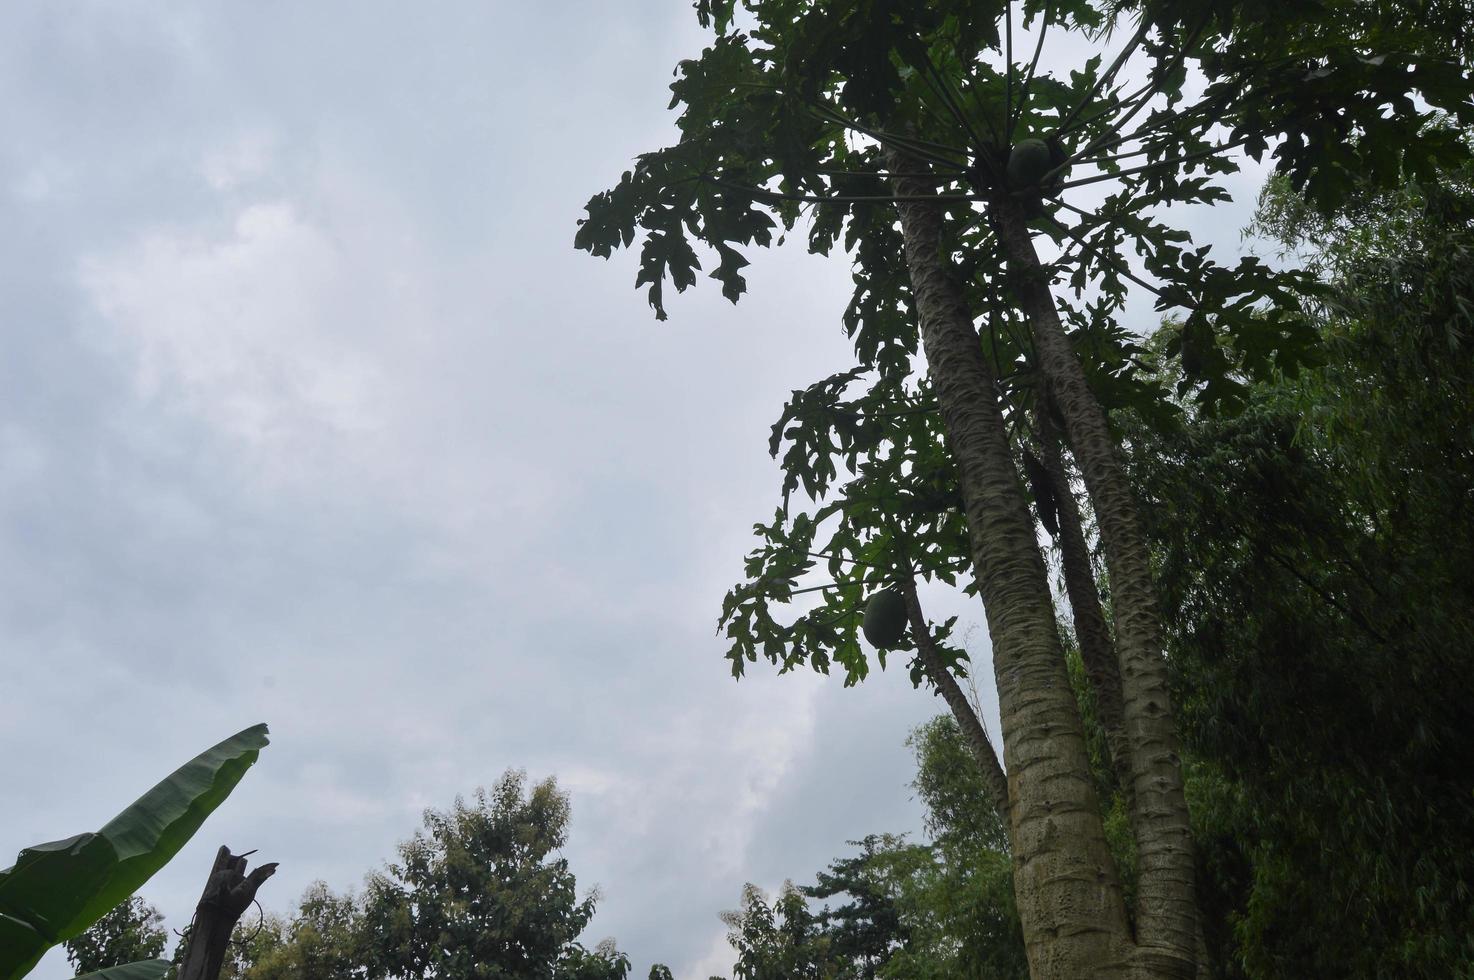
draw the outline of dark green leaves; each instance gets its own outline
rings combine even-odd
[[[458,798],[448,811],[426,810],[424,829],[400,845],[397,861],[369,878],[364,911],[365,928],[377,962],[368,965],[370,976],[435,977],[444,980],[474,980],[485,977],[534,977],[567,980],[620,980],[628,974],[629,960],[613,948],[586,949],[575,941],[594,915],[597,895],[578,896],[576,879],[559,850],[567,843],[570,809],[568,797],[549,779],[529,787],[524,773],[509,770],[489,789],[478,790],[470,802]]]
[[[174,966],[169,960],[153,959],[109,968],[79,976],[75,980],[161,980]]]
[[[1470,83],[1442,40],[1390,6],[1302,1],[1231,4],[1198,0],[1141,4],[976,0],[750,0],[738,33],[732,0],[696,0],[697,18],[716,35],[699,57],[681,63],[671,87],[680,135],[676,145],[644,155],[616,187],[591,199],[574,244],[603,258],[640,240],[638,279],[659,319],[666,318],[664,284],[685,290],[705,268],[733,302],[743,293],[751,249],[803,224],[809,251],[828,255],[840,244],[851,259],[855,288],[842,320],[858,365],[793,395],[772,435],[783,466],[783,505],[748,559],[745,583],[728,594],[721,614],[735,674],[760,656],[781,667],[843,665],[851,683],[869,669],[855,632],[861,600],[909,564],[922,576],[953,582],[966,568],[965,526],[954,504],[955,480],[921,370],[908,275],[879,144],[901,146],[945,203],[941,248],[972,312],[1015,430],[1034,404],[1031,343],[1016,315],[1016,272],[1002,263],[988,213],[1010,189],[1004,175],[1010,145],[1029,138],[1047,141],[1052,156],[1041,193],[1029,192],[1035,227],[1062,249],[1048,271],[1075,294],[1059,304],[1091,387],[1107,410],[1132,409],[1160,423],[1180,411],[1164,382],[1141,372],[1145,351],[1120,316],[1131,290],[1148,289],[1179,326],[1163,352],[1183,360],[1180,388],[1209,413],[1230,414],[1243,406],[1249,386],[1317,364],[1319,342],[1302,302],[1321,288],[1311,276],[1246,259],[1225,265],[1162,218],[1176,205],[1211,205],[1228,199],[1220,178],[1236,171],[1235,153],[1273,154],[1279,170],[1321,207],[1345,195],[1354,179],[1382,185],[1468,159],[1468,149],[1447,131],[1428,126],[1432,107],[1463,126],[1474,121]],[[1029,51],[1005,60],[1004,13],[1047,29],[1050,52],[1071,31],[1089,45],[1062,74],[1028,73]],[[1084,211],[1073,203],[1086,185],[1111,191],[1103,205]],[[1208,84],[1195,98],[1189,83],[1199,69]],[[800,489],[813,506],[793,504]]]
[[[866,600],[873,592],[894,583],[909,565],[924,578],[955,584],[968,563],[966,533],[952,461],[941,436],[941,424],[927,386],[911,388],[879,375],[865,388],[868,372],[856,368],[794,393],[773,431],[770,447],[781,459],[785,473],[785,506],[776,512],[772,523],[754,528],[764,543],[747,557],[744,583],[732,590],[724,601],[721,625],[732,644],[728,655],[737,676],[760,656],[787,671],[803,664],[827,673],[832,662],[844,667],[846,683],[856,683],[869,673],[868,657],[858,637]],[[951,623],[937,634],[942,655],[956,665],[963,655],[945,645]],[[789,496],[799,489],[817,506],[796,512]],[[790,603],[797,607],[796,614],[782,615]],[[910,651],[910,640],[896,646]],[[877,657],[885,667],[885,651]]]

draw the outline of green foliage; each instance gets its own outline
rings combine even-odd
[[[729,928],[729,940],[737,954],[733,976],[735,980],[837,980],[841,975],[830,954],[830,940],[800,892],[786,882],[775,901],[770,904],[761,890],[750,883],[744,888],[740,908],[722,913],[722,918]]]
[[[627,976],[630,963],[610,945],[586,951],[576,940],[594,913],[596,895],[577,896],[575,879],[565,859],[553,856],[566,842],[570,812],[568,799],[551,778],[527,788],[523,772],[507,772],[490,790],[478,790],[470,804],[458,799],[449,811],[426,810],[423,830],[399,846],[399,861],[369,879],[364,911],[365,928],[373,938],[370,974],[405,978],[542,980],[602,980]]]
[[[423,830],[399,846],[399,862],[370,877],[363,897],[335,892],[320,881],[308,888],[290,917],[265,912],[259,919],[248,915],[236,928],[221,980],[297,980],[324,976],[344,980],[407,980],[417,978],[496,980],[628,980],[631,961],[607,939],[588,949],[577,940],[594,911],[595,895],[579,899],[566,861],[554,855],[567,840],[569,801],[550,779],[529,788],[522,772],[508,772],[489,790],[479,790],[470,804],[458,799],[449,811],[426,811]]]
[[[1021,931],[1014,900],[1007,834],[959,727],[949,714],[917,727],[907,740],[917,759],[917,773],[913,785],[926,809],[926,827],[933,843],[927,848],[894,854],[902,887],[900,902],[903,920],[910,930],[911,942],[894,956],[881,975],[899,980],[910,977],[925,978],[966,977],[981,980],[1022,980],[1028,976]]]
[[[1098,55],[1061,77],[1010,61],[1004,21],[1014,10],[1001,3],[761,0],[746,5],[750,30],[733,30],[730,4],[698,3],[698,17],[717,34],[700,56],[679,64],[670,108],[680,108],[678,144],[642,155],[615,188],[591,198],[574,245],[604,258],[641,238],[638,286],[646,286],[657,317],[665,319],[663,284],[694,285],[704,249],[718,257],[711,275],[734,302],[745,289],[746,251],[773,243],[775,229],[794,230],[806,204],[818,204],[808,230],[809,249],[825,255],[839,242],[855,257],[857,289],[845,320],[863,365],[893,364],[915,349],[914,327],[905,323],[906,284],[879,149],[869,135],[903,147],[930,168],[950,208],[947,234],[976,310],[1009,285],[991,250],[981,204],[1007,189],[1003,174],[1012,147],[1068,152],[1118,185],[1095,215],[1079,215],[1050,204],[1048,234],[1072,245],[1055,269],[1078,286],[1094,279],[1106,297],[1080,324],[1111,315],[1124,297],[1124,245],[1131,244],[1160,283],[1161,308],[1188,310],[1188,320],[1291,365],[1304,355],[1308,333],[1293,319],[1248,316],[1255,303],[1280,300],[1309,282],[1247,262],[1231,269],[1181,245],[1187,236],[1149,216],[1166,204],[1211,203],[1227,196],[1212,180],[1237,168],[1226,151],[1242,145],[1258,159],[1275,140],[1278,167],[1327,208],[1346,192],[1352,174],[1391,187],[1403,172],[1425,174],[1468,155],[1458,141],[1422,132],[1428,105],[1470,123],[1470,80],[1449,57],[1445,36],[1374,11],[1295,3],[1273,5],[1060,3],[1024,7],[1023,18],[1047,36],[1064,30],[1099,43],[1101,26],[1129,11],[1141,17],[1128,49],[1138,49],[1151,79],[1143,90],[1131,90]],[[1189,65],[1200,69],[1209,84],[1191,103],[1183,87]],[[1231,397],[1235,389],[1221,383],[1205,390],[1208,398]],[[1046,134],[1053,146],[1033,136],[1014,144],[1015,133]]]
[[[234,735],[191,760],[138,799],[98,831],[22,849],[14,866],[0,873],[0,979],[13,980],[26,975],[49,947],[76,937],[135,892],[189,840],[208,815],[227,797],[268,742],[266,725],[257,725]]]
[[[170,961],[159,959],[152,959],[110,967],[80,976],[75,980],[162,980],[174,966]]]
[[[1022,445],[1037,372],[1027,328],[1014,314],[1018,274],[1002,260],[987,212],[1005,195],[1011,153],[1112,188],[1103,203],[1088,214],[1063,201],[1074,182],[1052,183],[1035,227],[1062,248],[1050,274],[1073,290],[1062,310],[1094,392],[1108,410],[1129,408],[1148,418],[1173,412],[1164,385],[1138,370],[1144,351],[1117,319],[1132,281],[1143,284],[1182,325],[1166,351],[1190,365],[1178,389],[1209,410],[1235,411],[1249,385],[1315,363],[1317,336],[1298,299],[1320,288],[1312,276],[1269,267],[1252,256],[1226,266],[1159,217],[1171,206],[1225,200],[1217,179],[1238,169],[1230,151],[1242,147],[1259,159],[1275,144],[1276,166],[1325,209],[1347,190],[1350,173],[1383,187],[1468,156],[1461,143],[1425,126],[1436,109],[1464,123],[1474,120],[1470,83],[1440,32],[1388,11],[1316,4],[1088,3],[1025,4],[855,0],[821,4],[768,0],[744,4],[743,30],[734,27],[732,2],[701,0],[696,15],[715,35],[699,56],[679,63],[671,90],[680,136],[674,145],[644,154],[613,188],[590,199],[574,245],[606,259],[618,248],[640,248],[638,276],[659,319],[666,318],[664,285],[693,286],[707,253],[725,295],[739,299],[750,252],[801,230],[815,254],[843,246],[854,268],[855,291],[842,319],[859,364],[794,394],[773,432],[772,453],[783,458],[783,501],[772,522],[754,527],[761,542],[721,610],[734,676],[760,657],[785,670],[842,666],[846,685],[865,679],[870,669],[856,612],[864,596],[905,572],[971,588],[953,464],[917,356],[918,339],[882,143],[901,147],[926,170],[945,207],[944,254],[980,326],[1010,423]],[[1009,19],[1015,15],[1048,41],[1066,33],[1097,47],[1115,23],[1137,18],[1125,47],[1147,71],[1149,83],[1134,89],[1098,51],[1069,73],[1048,74],[1010,50]],[[822,601],[794,615],[777,611],[811,589]],[[1200,70],[1207,87],[1189,99],[1188,68]],[[801,488],[816,506],[795,514],[791,496]],[[962,654],[943,643],[943,652],[962,674]],[[1147,280],[1130,271],[1129,255],[1139,256]],[[803,580],[822,567],[827,564],[828,583]]]
[[[1319,327],[1323,366],[1249,388],[1244,411],[1233,417],[1186,416],[1179,427],[1133,429],[1135,468],[1156,544],[1187,743],[1194,756],[1188,786],[1203,865],[1208,937],[1223,976],[1469,976],[1474,934],[1474,803],[1466,779],[1474,764],[1466,731],[1474,674],[1462,652],[1474,630],[1474,538],[1469,533],[1474,486],[1474,355],[1470,298],[1474,293],[1474,180],[1465,170],[1391,190],[1359,184],[1336,215],[1321,216],[1285,183],[1270,184],[1256,228],[1299,252],[1331,289],[1308,310]]]
[[[815,885],[801,887],[799,891],[808,899],[827,900],[844,895],[848,900],[833,910],[826,905],[817,921],[828,938],[828,955],[847,969],[846,974],[873,980],[896,948],[907,945],[909,936],[896,903],[897,889],[894,881],[885,873],[881,859],[905,845],[899,837],[872,835],[849,844],[860,848],[858,855],[833,860],[827,870],[818,872]]]
[[[96,972],[107,968],[161,957],[168,942],[168,933],[162,926],[163,916],[157,909],[136,895],[121,903],[96,921],[81,934],[64,943],[68,959],[78,973]]]
[[[864,679],[871,665],[859,640],[865,596],[895,583],[907,561],[916,565],[923,576],[956,585],[968,566],[966,528],[960,509],[955,474],[928,386],[879,381],[858,397],[849,395],[865,372],[857,369],[826,380],[795,394],[773,431],[772,447],[776,456],[785,440],[791,444],[783,458],[785,502],[770,524],[756,527],[764,545],[747,557],[747,583],[732,590],[724,601],[722,623],[731,642],[730,658],[736,675],[761,656],[788,670],[804,664],[826,673],[833,662],[843,667],[847,684]],[[821,603],[795,620],[783,621],[773,608],[814,587],[801,581],[821,567],[827,574]],[[829,496],[812,514],[791,512],[786,497],[799,487],[812,497]],[[937,639],[943,659],[959,665],[964,654],[947,643],[952,623],[942,624]],[[911,640],[900,637],[876,651],[882,668],[890,650],[913,651]],[[841,487],[835,486],[840,466],[852,477]],[[920,665],[912,663],[913,682],[921,681]]]
[[[237,927],[233,954],[222,973],[223,980],[291,980],[302,977],[359,978],[374,975],[368,965],[374,961],[373,938],[366,929],[361,905],[353,896],[334,894],[324,882],[316,882],[301,896],[296,913],[288,920],[269,914],[258,921],[244,921]]]
[[[912,784],[926,808],[926,830],[939,845],[962,852],[985,850],[1003,852],[1008,850],[1007,832],[995,808],[989,804],[987,786],[975,764],[970,764],[971,752],[955,720],[949,715],[941,715],[916,728],[906,740],[917,760],[917,774]]]
[[[1027,213],[1060,250],[1048,272],[1074,292],[1057,299],[1092,392],[1117,421],[1132,416],[1148,434],[1131,436],[1142,467],[1179,468],[1142,485],[1193,499],[1163,499],[1157,532],[1168,608],[1181,614],[1175,652],[1183,668],[1202,764],[1194,791],[1204,801],[1219,779],[1246,793],[1249,770],[1221,775],[1213,766],[1258,766],[1250,821],[1225,832],[1230,839],[1314,844],[1305,820],[1328,818],[1289,804],[1312,796],[1355,812],[1364,829],[1337,842],[1373,854],[1381,793],[1327,792],[1335,736],[1360,749],[1385,718],[1435,766],[1432,747],[1447,744],[1446,716],[1416,727],[1413,696],[1392,707],[1377,693],[1395,663],[1421,684],[1449,681],[1468,599],[1447,583],[1474,580],[1467,566],[1438,555],[1424,573],[1393,545],[1404,516],[1422,507],[1407,466],[1442,466],[1434,445],[1410,453],[1385,442],[1381,476],[1349,487],[1371,503],[1317,515],[1315,493],[1286,507],[1283,488],[1267,494],[1247,472],[1284,451],[1274,425],[1239,443],[1232,426],[1251,424],[1264,395],[1343,357],[1321,313],[1349,295],[1305,270],[1281,270],[1250,256],[1226,266],[1162,216],[1229,197],[1218,179],[1237,170],[1233,149],[1273,164],[1313,213],[1326,216],[1355,194],[1394,194],[1408,176],[1424,184],[1470,155],[1452,128],[1474,123],[1466,46],[1439,32],[1462,21],[1456,5],[1434,4],[1423,22],[1396,4],[1026,2],[1020,15],[1037,31],[1072,33],[1094,45],[1126,21],[1149,78],[1138,93],[1096,52],[1066,74],[1025,72],[1010,44],[1013,4],[956,0],[751,0],[736,29],[734,0],[697,0],[697,18],[716,35],[699,57],[680,63],[672,90],[680,135],[676,145],[644,154],[615,187],[590,199],[574,245],[602,258],[640,243],[637,284],[664,320],[667,280],[679,291],[695,284],[705,258],[728,299],[740,298],[750,251],[802,230],[812,253],[846,250],[856,286],[843,318],[858,364],[793,394],[774,429],[770,452],[783,463],[782,501],[721,610],[734,676],[761,657],[783,670],[841,666],[848,685],[869,674],[857,613],[863,597],[907,574],[973,589],[955,467],[919,353],[914,311],[882,145],[901,148],[937,193],[944,263],[974,315],[1020,461],[1040,401],[1030,333],[1016,315],[1021,273],[1003,260],[988,214],[1011,195],[1006,172],[1016,136],[1044,140],[1054,168],[1072,173]],[[1314,425],[1360,422],[1395,394],[1433,412],[1418,425],[1433,425],[1465,377],[1414,357],[1408,377],[1421,391],[1405,397],[1371,358],[1356,362],[1357,394]],[[793,971],[820,969],[812,921],[780,900],[747,902],[736,936],[787,936]],[[1132,282],[1152,291],[1174,327],[1155,346],[1183,372],[1153,374],[1150,353],[1118,320]],[[1278,916],[1296,879],[1283,873],[1242,916],[1240,931],[1334,932],[1324,920]],[[1340,641],[1370,624],[1383,645],[1426,651],[1423,659],[1392,657],[1349,686]],[[1438,285],[1434,263],[1402,264],[1392,293],[1438,298],[1458,325],[1468,291]],[[1425,614],[1405,602],[1379,606],[1378,574],[1385,566],[1407,582],[1442,582],[1438,608]],[[1414,874],[1447,910],[1468,877],[1453,855]],[[1376,541],[1378,565],[1327,547],[1313,516]],[[1300,477],[1335,478],[1334,454],[1372,449],[1346,437],[1317,445]],[[1398,826],[1447,830],[1468,804],[1467,793]],[[1114,849],[1129,878],[1129,840],[1118,798],[1106,815]],[[1088,213],[1063,200],[1073,186],[1109,181],[1109,195]],[[1333,717],[1340,684],[1376,706],[1353,720]],[[1372,932],[1401,928],[1374,896],[1366,907]],[[1305,671],[1294,644],[1338,650]],[[1245,541],[1238,516],[1270,532],[1271,548]],[[946,623],[939,636],[952,671],[966,673]],[[1470,524],[1447,503],[1429,512],[1457,530]],[[924,880],[925,860],[908,851],[909,881]],[[996,867],[1003,851],[995,847],[964,866]],[[778,612],[802,594],[817,597],[793,614]],[[1256,871],[1293,849],[1259,853]],[[1399,875],[1374,866],[1378,887]],[[1384,774],[1385,788],[1417,791]],[[1319,728],[1305,739],[1306,713]]]
[[[626,980],[632,966],[627,956],[616,949],[613,939],[604,939],[591,951],[574,942],[564,953],[556,974],[559,980]]]
[[[1028,976],[1021,932],[1013,899],[1011,863],[1008,854],[989,850],[957,855],[934,846],[915,845],[879,854],[872,871],[894,881],[896,910],[906,929],[907,942],[893,950],[874,976],[894,980],[947,980],[961,976],[973,980],[1025,980]]]
[[[915,786],[926,809],[930,844],[910,844],[900,835],[880,834],[849,842],[857,852],[832,861],[811,886],[786,885],[772,903],[755,885],[744,888],[741,908],[723,915],[731,930],[729,938],[738,955],[736,979],[806,977],[830,980],[952,980],[1026,980],[1028,973],[1012,888],[1012,871],[1004,829],[956,722],[944,715],[916,729],[908,741],[916,754],[918,768]],[[817,913],[806,899],[826,902]]]

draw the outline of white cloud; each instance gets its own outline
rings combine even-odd
[[[229,191],[263,177],[271,171],[279,148],[279,137],[275,132],[265,128],[243,130],[223,143],[214,145],[206,150],[200,164],[200,173],[207,185],[215,191]]]
[[[427,569],[438,574],[485,565],[486,555],[477,542],[527,540],[562,498],[559,486],[514,440],[466,441],[469,414],[486,412],[487,392],[459,390],[444,378],[463,369],[461,351],[431,342],[446,337],[446,306],[474,302],[460,272],[431,258],[415,223],[394,201],[392,191],[348,167],[320,164],[298,196],[237,204],[223,229],[203,224],[153,226],[114,250],[89,252],[79,263],[79,281],[98,317],[93,343],[132,364],[136,395],[157,409],[204,423],[241,462],[234,477],[270,493],[283,490],[325,499],[347,494],[388,506],[437,530],[420,552]],[[248,138],[244,152],[226,148],[216,181],[227,186],[267,160]],[[520,398],[512,389],[492,387],[491,397]],[[489,378],[511,366],[490,363]]]
[[[153,229],[119,252],[83,258],[79,278],[98,310],[136,357],[138,391],[147,398],[174,401],[255,449],[300,450],[323,436],[372,428],[379,423],[372,395],[384,372],[373,359],[332,329],[359,305],[352,267],[335,241],[305,220],[289,201],[252,204],[238,211],[227,235],[217,238],[182,229]]]
[[[713,976],[729,977],[735,958],[735,954],[728,940],[725,926],[715,931],[706,953],[675,975],[680,979],[703,980]],[[736,904],[735,897],[732,904]]]
[[[606,888],[594,936],[613,932],[638,961],[731,963],[716,917],[749,878],[809,874],[843,846],[835,809],[895,830],[908,819],[905,758],[878,758],[931,703],[893,675],[840,697],[837,678],[773,677],[766,664],[735,685],[712,632],[721,594],[739,575],[752,521],[768,518],[777,493],[765,435],[787,392],[850,363],[837,321],[850,285],[844,261],[805,260],[796,247],[754,261],[751,295],[735,310],[709,284],[672,300],[673,322],[657,326],[631,285],[634,257],[598,264],[570,247],[581,203],[671,131],[661,112],[672,62],[699,42],[687,12],[631,17],[596,5],[575,19],[530,4],[507,31],[507,12],[466,4],[431,22],[388,6],[380,18],[322,4],[186,12],[182,26],[54,22],[62,40],[16,26],[0,49],[52,52],[0,93],[23,151],[0,176],[30,226],[5,229],[26,271],[0,283],[0,297],[32,331],[13,359],[39,380],[0,427],[0,487],[14,489],[0,636],[21,666],[0,721],[13,760],[60,716],[75,723],[29,774],[34,804],[7,814],[3,835],[16,846],[88,827],[215,737],[264,717],[275,744],[201,835],[143,891],[177,926],[186,921],[214,848],[226,840],[284,862],[266,904],[283,912],[313,877],[346,889],[414,831],[423,807],[441,808],[513,766],[557,777],[574,798],[570,859],[581,884]],[[547,33],[576,48],[576,72],[510,39]],[[173,707],[117,718],[113,701]],[[636,60],[609,37],[655,45]],[[546,86],[535,101],[523,97],[529,76]]]

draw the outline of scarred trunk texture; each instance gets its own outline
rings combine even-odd
[[[254,900],[258,889],[276,871],[277,863],[263,864],[249,874],[245,873],[247,862],[245,856],[234,856],[226,846],[220,846],[189,931],[184,959],[178,970],[178,980],[218,980],[228,951],[235,925]]]
[[[1012,827],[1008,783],[986,731],[972,705],[938,653],[917,597],[914,581],[907,577],[902,583],[912,635],[927,675],[936,686],[951,710],[982,772],[994,805],[1006,828]]]
[[[1002,245],[1015,272],[1023,308],[1031,322],[1036,351],[1066,425],[1066,432],[1098,521],[1112,591],[1125,726],[1130,749],[1132,820],[1138,859],[1137,937],[1143,960],[1162,977],[1194,977],[1196,918],[1193,854],[1168,677],[1145,538],[1136,516],[1135,503],[1101,406],[1090,389],[1061,322],[1019,204],[1004,197],[993,208]]]
[[[1041,447],[1041,460],[1051,482],[1057,505],[1064,580],[1084,669],[1095,697],[1096,712],[1106,735],[1114,771],[1129,797],[1131,790],[1129,747],[1124,728],[1120,671],[1114,645],[1100,602],[1079,506],[1071,490],[1059,443],[1060,436],[1047,410],[1041,410],[1037,417]]]
[[[1138,976],[1117,875],[1108,850],[1090,776],[1080,718],[1065,668],[1047,577],[1020,480],[1013,463],[993,379],[961,291],[950,277],[941,249],[941,214],[936,205],[912,200],[898,203],[906,259],[928,368],[958,471],[969,530],[973,567],[984,603],[992,645],[1009,794],[1015,890],[1033,980]],[[931,185],[921,180],[895,178],[896,194],[913,198],[932,193]],[[886,152],[891,173],[916,172],[921,166],[896,151]]]

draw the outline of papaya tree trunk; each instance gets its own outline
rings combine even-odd
[[[1030,321],[1036,352],[1064,421],[1067,436],[1097,519],[1111,588],[1121,680],[1123,719],[1129,745],[1131,815],[1138,860],[1137,937],[1142,954],[1165,976],[1189,978],[1194,975],[1197,912],[1194,886],[1194,860],[1172,702],[1146,542],[1136,511],[1136,505],[1102,407],[1093,394],[1061,322],[1045,273],[1034,248],[1020,202],[1004,196],[991,207],[1002,248],[1011,266],[1022,307]]]
[[[995,384],[965,300],[942,253],[942,217],[938,206],[919,199],[932,193],[932,185],[921,179],[894,177],[904,250],[928,370],[959,476],[970,540],[971,560],[984,605],[993,652],[1009,798],[1015,891],[1032,978],[1040,980],[1135,976],[1135,962],[1117,873],[1106,845],[1098,801],[1092,783],[1078,708],[1068,679],[1047,576],[1020,479],[1014,465]],[[886,150],[886,165],[892,174],[915,173],[924,167],[896,149]]]
[[[1113,640],[1103,612],[1084,531],[1081,511],[1072,491],[1059,440],[1061,436],[1047,410],[1042,409],[1036,414],[1042,464],[1052,485],[1057,508],[1063,576],[1085,674],[1094,696],[1096,712],[1105,734],[1113,769],[1129,800],[1131,793],[1131,775],[1128,744],[1124,729],[1120,672]]]
[[[917,596],[914,579],[908,574],[901,582],[906,601],[908,620],[920,659],[927,675],[948,705],[982,772],[994,806],[1007,830],[1012,827],[1008,783],[987,733],[974,708],[938,653]]]

